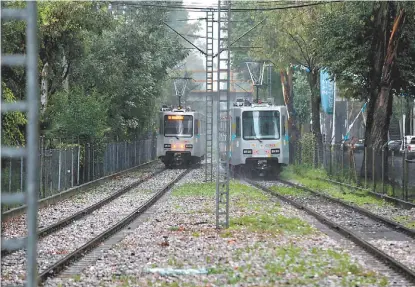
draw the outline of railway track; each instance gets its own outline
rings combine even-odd
[[[306,191],[306,195],[284,195],[275,190],[271,190],[272,182],[265,182],[243,179],[248,183],[264,191],[276,196],[282,200],[296,207],[305,211],[322,223],[330,227],[351,240],[410,280],[415,283],[415,263],[412,258],[415,258],[415,231],[404,227],[396,223],[358,207],[350,205],[342,201],[287,181],[278,180],[278,182]]]
[[[187,174],[191,169],[181,170],[168,170],[158,171],[146,178],[129,185],[129,189],[124,188],[117,192],[117,196],[112,195],[112,200],[108,198],[98,203],[87,213],[79,212],[79,219],[74,219],[74,215],[53,225],[39,231],[43,236],[38,245],[39,283],[44,282],[47,278],[55,276],[71,264],[84,256],[102,242],[113,235],[133,221],[154,204],[177,182]],[[2,258],[2,285],[24,283],[22,278],[19,283],[12,279],[23,275],[25,266],[23,261],[24,251],[17,251]],[[3,274],[5,268],[12,272]]]
[[[383,199],[398,206],[409,209],[414,208],[415,208],[415,203],[407,201],[394,197],[388,196],[388,195],[372,191],[371,190],[356,186],[341,182],[336,181],[334,180],[322,178],[316,178],[316,179],[337,185],[342,186],[348,187],[348,188],[367,192],[368,194],[373,196],[377,198]]]
[[[107,197],[86,208],[79,211],[42,229],[39,230],[37,234],[39,239],[41,239],[60,230],[74,221],[79,220],[116,199],[127,192],[133,189],[144,182],[159,174],[166,169],[161,169],[141,179],[136,181],[129,185],[118,190]],[[6,250],[2,249],[1,254],[2,257],[6,256],[18,251],[19,250]]]

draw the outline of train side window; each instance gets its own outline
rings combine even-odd
[[[236,117],[236,137],[240,137],[241,136],[240,123],[240,117]]]
[[[195,121],[195,128],[194,128],[196,136],[198,133],[199,135],[199,121],[197,118]]]
[[[282,125],[282,135],[283,137],[286,133],[285,128],[285,117],[283,114],[281,123]]]
[[[163,118],[160,118],[159,127],[159,134],[164,134],[164,130],[163,127],[164,123]]]

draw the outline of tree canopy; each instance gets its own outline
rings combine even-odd
[[[136,5],[123,6],[101,2],[57,1],[59,2],[39,2],[38,9],[39,68],[41,91],[42,114],[41,133],[52,138],[81,136],[88,140],[98,137],[117,138],[131,138],[153,128],[154,120],[154,112],[158,107],[159,99],[164,97],[162,86],[168,75],[168,71],[184,60],[188,53],[180,39],[162,23],[178,17],[187,18],[187,12],[169,11],[165,9],[153,9]],[[21,21],[2,22],[2,41],[3,53],[25,53],[25,24]],[[20,68],[2,67],[2,89],[7,91],[8,100],[23,99],[25,95],[25,82],[24,69]],[[187,32],[196,29],[198,25],[190,25],[185,22],[178,22],[175,27]],[[2,2],[6,6],[24,6],[23,2],[18,1]],[[9,128],[10,140],[14,139],[19,134]],[[7,120],[2,122],[2,128],[7,128],[10,124]],[[12,118],[16,122],[16,114]]]

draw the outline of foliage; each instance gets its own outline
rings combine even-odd
[[[310,133],[306,133],[302,135],[302,136],[299,143],[300,151],[296,153],[297,155],[297,160],[301,160],[301,163],[308,166],[312,166],[314,163],[315,156],[316,152],[316,140],[314,134]]]
[[[2,126],[2,130],[1,137],[2,145],[24,145],[25,141],[24,130],[27,120],[26,115],[17,111],[2,114],[1,120]],[[4,82],[2,82],[2,102],[7,103],[11,103],[16,101],[15,97],[11,90],[8,88]]]
[[[71,89],[71,93],[63,91],[56,94],[56,96],[51,104],[47,117],[51,119],[51,128],[49,132],[51,138],[56,138],[61,137],[66,139],[77,138],[89,139],[102,137],[107,130],[106,121],[106,104],[95,90],[88,94],[81,88],[76,87]]]
[[[294,86],[293,84],[294,92],[294,109],[296,113],[297,119],[300,124],[304,124],[309,123],[311,119],[310,114],[310,102],[311,94],[308,82],[307,83],[307,78],[304,72],[299,71],[295,71],[294,76]]]
[[[187,51],[183,49],[182,40],[165,26],[162,22],[176,17],[187,18],[187,12],[179,12],[129,5],[125,8],[121,5],[95,2],[62,1],[64,2],[41,2],[38,6],[39,71],[42,82],[47,83],[46,95],[47,101],[46,110],[42,117],[41,132],[49,136],[58,137],[66,137],[73,131],[71,136],[80,135],[93,138],[105,136],[116,139],[131,138],[148,130],[154,130],[156,123],[154,116],[162,96],[162,86],[169,70],[185,58]],[[23,21],[3,21],[2,26],[2,45],[4,53],[25,53],[25,25]],[[17,98],[22,99],[25,93],[25,76],[23,68],[2,67],[3,80]],[[97,120],[96,127],[86,127],[91,122],[73,123],[66,117],[72,113],[65,108],[76,109],[72,112],[82,119]],[[183,32],[189,32],[198,27],[182,21],[172,25]],[[4,4],[11,7],[22,6],[24,2],[12,1]],[[81,104],[73,101],[86,99],[89,106],[83,108]],[[91,108],[92,113],[88,115],[87,108]],[[94,113],[99,111],[103,114],[99,116]],[[69,94],[62,91],[68,90]]]
[[[387,140],[390,120],[392,114],[393,96],[403,93],[413,93],[415,79],[413,69],[415,65],[415,47],[414,43],[415,35],[415,6],[408,2],[343,2],[332,5],[332,9],[326,11],[321,20],[315,25],[316,33],[316,49],[321,52],[321,62],[326,66],[341,85],[348,88],[346,94],[355,98],[369,101],[367,109],[366,143],[373,145],[376,149],[380,149],[383,143]],[[398,15],[403,15],[404,21],[398,21]],[[395,52],[393,47],[397,47]]]

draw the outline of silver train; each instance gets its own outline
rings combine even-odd
[[[260,176],[276,176],[283,165],[287,165],[289,161],[288,123],[286,106],[276,106],[271,103],[266,103],[252,104],[247,101],[237,101],[230,110],[231,122],[231,129],[230,167],[232,171],[249,176],[256,174]]]
[[[159,129],[159,133],[157,139],[157,157],[164,163],[166,167],[170,167],[183,164],[187,165],[199,163],[204,157],[205,153],[205,141],[206,137],[205,128],[205,115],[190,109],[172,109],[165,107],[160,110],[159,117],[160,122]]]

